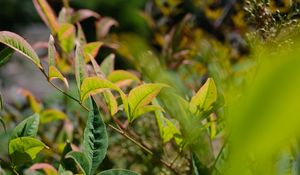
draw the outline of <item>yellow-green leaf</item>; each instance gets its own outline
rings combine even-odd
[[[107,77],[107,79],[113,83],[114,83],[120,86],[123,84],[125,84],[125,85],[132,82],[132,81],[139,82],[140,82],[139,78],[137,76],[130,72],[123,70],[118,70],[111,72]]]
[[[37,135],[39,122],[39,115],[37,114],[33,114],[33,115],[27,118],[17,125],[13,130],[11,134],[10,139],[14,139],[20,137],[35,137]]]
[[[40,114],[40,121],[42,124],[49,123],[56,120],[62,120],[67,119],[67,118],[66,114],[56,109],[47,109],[43,111]]]
[[[7,31],[0,31],[0,43],[2,43],[13,49],[28,58],[35,64],[40,68],[42,69],[42,67],[40,63],[40,60],[33,48],[31,47],[27,41],[20,36],[14,33]]]
[[[84,60],[83,53],[80,43],[78,43],[76,44],[75,57],[75,77],[77,85],[77,86],[79,90],[80,91],[83,80],[84,79],[86,75],[85,70],[85,64]]]
[[[96,57],[100,48],[101,47],[103,43],[98,41],[99,42],[94,42],[88,43],[83,46],[83,50],[84,58],[85,62],[89,62],[90,60],[89,53],[92,57]]]
[[[134,112],[132,121],[139,117],[140,116],[146,113],[156,111],[164,111],[163,108],[157,105],[148,105],[141,107],[137,109],[135,113]]]
[[[25,98],[26,97],[27,100],[30,105],[31,108],[33,112],[38,113],[40,112],[42,107],[41,106],[41,105],[33,95],[32,93],[27,90],[23,89],[19,89],[19,90],[22,94]]]
[[[144,84],[137,87],[136,87],[130,91],[128,96],[129,114],[129,120],[132,121],[134,115],[138,109],[149,104],[158,94],[163,87],[167,87],[167,85],[161,84]]]
[[[106,102],[110,111],[111,116],[112,116],[118,112],[118,104],[116,99],[110,90],[108,90],[103,93],[103,94]]]
[[[39,152],[45,148],[48,148],[44,143],[34,138],[30,137],[19,137],[9,141],[9,146],[8,151],[9,149],[9,154],[14,165],[24,165],[24,163],[34,160]]]
[[[107,56],[102,62],[100,66],[101,69],[105,75],[106,76],[111,72],[114,70],[114,66],[115,56],[114,54],[111,54]]]
[[[9,47],[5,47],[7,48],[2,49],[0,53],[0,66],[1,66],[7,63],[9,59],[10,59],[14,52],[15,51],[11,48]]]
[[[60,27],[57,34],[60,45],[65,52],[70,53],[73,49],[75,45],[75,29],[74,25],[67,23],[65,23],[60,26]]]
[[[212,109],[214,103],[216,102],[217,98],[217,89],[213,79],[212,78],[208,78],[208,79],[206,82],[200,89],[192,98],[190,102],[190,108],[191,112],[196,113],[197,111],[201,112],[204,111],[208,111]]]
[[[33,0],[33,3],[37,11],[42,19],[45,23],[50,29],[52,34],[56,34],[58,29],[59,29],[59,22],[58,24],[57,18],[55,14],[50,6],[47,2],[46,0]]]
[[[49,69],[49,76],[48,74],[49,81],[51,81],[55,79],[59,79],[64,82],[65,85],[68,89],[69,85],[67,80],[57,68],[53,66],[50,66]]]

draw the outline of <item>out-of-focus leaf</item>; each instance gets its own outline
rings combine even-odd
[[[102,62],[100,66],[101,69],[105,75],[106,76],[111,72],[114,70],[114,66],[115,56],[114,54],[111,54],[107,56]]]
[[[90,60],[89,53],[92,57],[96,57],[96,54],[97,56],[99,50],[103,43],[98,41],[99,42],[94,42],[88,43],[84,45],[83,46],[83,50],[84,58],[85,62],[89,62]]]
[[[83,147],[84,145],[84,153],[87,157],[90,162],[91,166],[90,174],[94,174],[96,170],[105,157],[108,146],[108,138],[106,128],[99,111],[97,105],[93,99],[91,98],[90,110],[84,132]]]
[[[177,144],[180,146],[182,142],[182,139],[180,130],[176,127],[174,123],[172,123],[169,119],[165,118],[165,117],[161,111],[157,110],[156,112],[155,110],[155,115],[158,126],[160,133],[161,138],[163,139],[163,143],[165,143],[169,141],[174,138]],[[156,104],[155,102],[154,104]]]
[[[10,59],[14,52],[15,51],[11,48],[9,47],[4,48],[2,51],[1,49],[0,56],[0,66],[1,66],[7,63],[9,59]]]
[[[28,58],[35,64],[40,68],[42,68],[41,63],[40,65],[40,60],[33,48],[29,45],[27,41],[26,41],[20,36],[14,33],[7,31],[0,31],[0,42],[4,44],[18,52]]]
[[[104,79],[102,79],[98,77],[89,77],[84,79],[80,89],[81,89],[80,93],[80,97],[81,101],[83,101],[90,95],[98,93],[104,91],[102,90],[110,89],[118,91],[121,95],[124,95],[121,90],[120,88],[119,88],[115,85],[109,81]]]
[[[13,139],[20,137],[35,137],[37,134],[39,122],[39,115],[37,114],[33,114],[33,115],[27,118],[17,125],[13,130],[10,138]]]
[[[56,34],[57,33],[59,28],[59,24],[57,20],[57,18],[55,14],[50,6],[47,2],[46,0],[33,0],[33,3],[37,11],[42,19],[45,23],[50,29],[52,34]]]
[[[103,171],[97,174],[98,175],[140,175],[137,173],[129,170],[119,169],[113,169],[109,170]]]
[[[213,106],[212,105],[216,102],[217,98],[217,90],[214,82],[212,78],[209,78],[206,82],[200,89],[192,98],[190,104],[190,109],[193,113],[205,111],[204,112],[211,110]]]
[[[144,84],[137,87],[136,87],[130,91],[128,96],[129,114],[129,121],[132,122],[134,114],[138,111],[138,109],[145,106],[151,102],[158,94],[163,87],[167,87],[167,85],[161,84]]]
[[[3,100],[1,92],[0,95],[0,112],[3,108]]]
[[[65,23],[60,26],[60,27],[57,34],[60,45],[65,52],[70,53],[73,49],[75,45],[75,29],[74,25],[67,23]]]
[[[108,33],[111,27],[116,26],[118,26],[118,22],[112,18],[108,17],[104,17],[102,18],[96,22],[96,30],[97,38],[100,39],[105,37]]]
[[[58,110],[54,109],[47,109],[43,111],[40,114],[40,120],[41,124],[49,123],[54,121],[57,120],[62,120],[67,119],[67,118],[66,114]]]
[[[80,44],[81,45],[85,45],[87,43],[85,35],[81,25],[79,24],[81,23],[77,23],[77,37]]]
[[[97,13],[91,10],[87,9],[81,9],[77,11],[76,11],[74,15],[73,16],[73,21],[74,23],[82,21],[88,18],[93,17],[97,19],[99,19],[101,16]]]
[[[103,93],[103,94],[106,102],[110,111],[111,116],[115,115],[118,111],[118,104],[116,99],[110,90],[108,90]]]
[[[45,173],[47,175],[57,175],[58,173],[56,169],[51,165],[47,163],[37,163],[33,165],[29,168],[29,171],[34,171],[42,169]]]
[[[84,175],[90,175],[91,166],[90,162],[86,155],[84,154],[85,153],[72,151],[70,152],[66,155],[66,158],[70,158],[74,160],[79,167],[83,174],[84,172]]]
[[[90,60],[91,60],[91,62],[93,66],[93,68],[97,76],[103,79],[105,78],[105,75],[102,71],[100,67],[94,58],[90,55],[88,55]]]
[[[209,172],[207,168],[203,165],[201,163],[196,154],[192,153],[192,159],[193,171],[193,175],[209,174]]]
[[[107,78],[108,80],[118,85],[120,85],[124,84],[124,82],[129,80],[129,84],[130,83],[133,81],[140,82],[139,78],[137,76],[130,72],[123,70],[117,70],[112,72],[107,76]]]
[[[23,95],[27,98],[28,103],[29,103],[31,108],[33,112],[38,113],[41,111],[41,105],[33,95],[27,90],[23,89],[19,89],[19,90],[22,94]]]
[[[75,56],[75,75],[77,86],[79,91],[81,91],[81,86],[84,79],[86,75],[85,72],[85,65],[83,53],[80,43],[77,43],[76,47]]]
[[[37,155],[42,149],[47,148],[48,150],[48,147],[42,142],[34,138],[30,137],[19,137],[9,141],[9,154],[14,165],[24,165],[24,163],[28,162],[35,159]]]

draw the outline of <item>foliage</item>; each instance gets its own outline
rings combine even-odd
[[[178,0],[131,2],[135,12],[143,4],[147,7],[140,16],[151,30],[151,37],[129,33],[113,28],[119,25],[119,20],[103,16],[89,9],[72,9],[68,0],[61,1],[63,5],[58,14],[46,0],[32,0],[33,5],[50,32],[49,40],[43,42],[47,47],[47,59],[43,60],[39,52],[20,35],[10,31],[0,31],[0,41],[4,46],[0,53],[0,66],[5,66],[15,51],[32,63],[48,82],[60,95],[53,93],[54,101],[49,98],[37,99],[33,93],[20,87],[19,92],[27,99],[23,108],[18,104],[9,104],[0,96],[1,123],[4,129],[0,136],[2,146],[0,160],[0,174],[75,174],[94,175],[179,174],[298,174],[299,164],[299,150],[298,145],[299,117],[299,59],[298,22],[295,18],[298,14],[298,2],[291,1],[285,8],[279,9],[270,1],[262,1],[250,0],[243,3],[236,1],[187,1]],[[82,25],[89,20],[94,21],[95,41],[91,41]],[[131,70],[120,69],[116,63],[121,59],[131,65]],[[238,35],[233,31],[227,32],[229,24],[242,31]],[[245,18],[249,23],[238,21]],[[102,51],[110,53],[102,55]],[[282,50],[283,46],[289,49]]]

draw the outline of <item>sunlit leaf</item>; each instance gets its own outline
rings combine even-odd
[[[9,141],[9,154],[13,163],[16,165],[24,165],[24,163],[34,160],[39,152],[45,148],[48,148],[44,143],[34,138],[30,137],[19,137]]]
[[[57,120],[62,120],[67,119],[67,118],[66,114],[58,110],[54,109],[45,109],[47,110],[43,110],[40,114],[40,120],[41,124],[49,123],[54,121]]]
[[[10,48],[11,47],[8,47],[4,48],[2,51],[1,49],[0,56],[0,66],[1,66],[7,63],[9,59],[10,59],[14,52],[14,49]]]
[[[90,175],[91,173],[90,174],[91,165],[89,160],[85,154],[81,152],[78,152],[73,151],[69,152],[66,156],[66,158],[70,158],[74,160],[79,167],[82,172],[83,173],[85,174],[83,175]]]
[[[129,170],[117,169],[113,169],[109,170],[103,171],[97,174],[98,175],[140,175],[137,173]]]
[[[47,2],[46,0],[33,0],[33,3],[37,11],[42,19],[45,23],[50,29],[52,34],[56,34],[57,33],[59,28],[59,24],[57,20],[57,18],[55,14],[50,6]]]
[[[37,163],[33,165],[29,168],[29,171],[33,171],[40,170],[42,169],[45,173],[47,175],[57,175],[58,173],[56,169],[51,165],[47,163]]]
[[[191,112],[196,113],[198,109],[199,111],[199,112],[211,110],[213,106],[212,105],[216,102],[217,98],[217,91],[216,86],[213,79],[209,78],[206,82],[200,89],[192,98],[190,104],[190,108]]]
[[[30,60],[40,68],[42,68],[41,63],[40,65],[40,60],[33,48],[29,45],[27,41],[26,41],[20,36],[14,33],[7,31],[0,31],[0,42],[4,44],[18,52],[30,59]]]
[[[106,128],[99,111],[97,105],[93,99],[91,98],[90,110],[84,132],[84,138],[83,143],[84,149],[84,153],[87,157],[89,160],[91,164],[91,174],[95,174],[94,173],[98,167],[105,157],[108,146],[108,138]]]
[[[105,75],[106,76],[111,72],[114,70],[114,66],[115,56],[114,54],[112,54],[108,55],[102,62],[100,66],[101,68],[101,69]]]
[[[59,79],[59,80],[63,81],[66,87],[69,88],[69,85],[67,80],[57,68],[53,66],[50,66],[49,69],[49,73],[48,78],[49,76],[49,81],[51,81],[55,79]]]
[[[116,84],[120,85],[124,84],[124,82],[129,80],[129,83],[133,82],[131,81],[140,82],[139,78],[137,76],[130,72],[123,70],[115,70],[117,71],[112,71],[107,77],[108,80]]]
[[[72,51],[75,45],[75,28],[72,24],[66,23],[65,23],[60,26],[60,27],[57,34],[60,45],[64,51],[68,53]]]
[[[20,123],[14,128],[10,137],[12,139],[19,137],[35,137],[37,134],[39,122],[39,115],[37,114],[33,114],[33,115],[27,118]]]
[[[163,87],[167,87],[166,85],[162,84],[144,84],[137,87],[136,87],[129,92],[128,98],[128,102],[130,113],[129,111],[130,117],[130,121],[133,121],[133,118],[132,118],[139,108],[140,108],[147,105],[148,104],[155,98]]]
[[[122,93],[121,89],[119,88],[115,85],[109,81],[104,79],[102,79],[98,77],[89,77],[84,79],[80,89],[81,89],[80,93],[81,101],[83,101],[90,95],[95,94],[101,92],[103,92],[103,90],[110,89],[118,91],[120,93]]]
[[[92,57],[96,57],[96,54],[97,56],[99,50],[103,43],[98,41],[99,42],[94,42],[88,43],[84,45],[83,44],[83,48],[84,60],[87,62],[91,61],[90,60],[89,53]]]

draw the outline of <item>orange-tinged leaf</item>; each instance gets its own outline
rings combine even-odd
[[[103,43],[98,41],[99,42],[94,42],[88,43],[83,46],[83,51],[85,62],[89,62],[90,60],[89,53],[92,57],[96,57],[100,48],[101,47]]]
[[[29,171],[33,171],[42,169],[46,174],[47,175],[57,175],[58,173],[56,169],[51,165],[47,163],[37,163],[33,165],[29,168]]]
[[[20,88],[20,89],[17,90],[21,93],[22,93],[23,96],[26,97],[27,100],[30,105],[31,108],[33,112],[38,113],[41,111],[41,105],[36,99],[33,95],[32,93],[25,89]]]
[[[117,85],[123,85],[123,84],[127,85],[134,81],[139,83],[140,81],[138,77],[134,74],[130,72],[123,70],[118,70],[111,72],[107,77],[108,80],[116,84]],[[126,81],[128,83],[123,83]]]
[[[67,23],[65,23],[61,25],[57,33],[59,42],[63,50],[68,53],[72,51],[75,45],[75,29],[74,25]]]
[[[64,82],[65,85],[68,89],[69,87],[69,85],[67,80],[57,68],[53,66],[50,66],[49,69],[49,73],[48,77],[50,81],[51,81],[55,79],[59,79]]]

